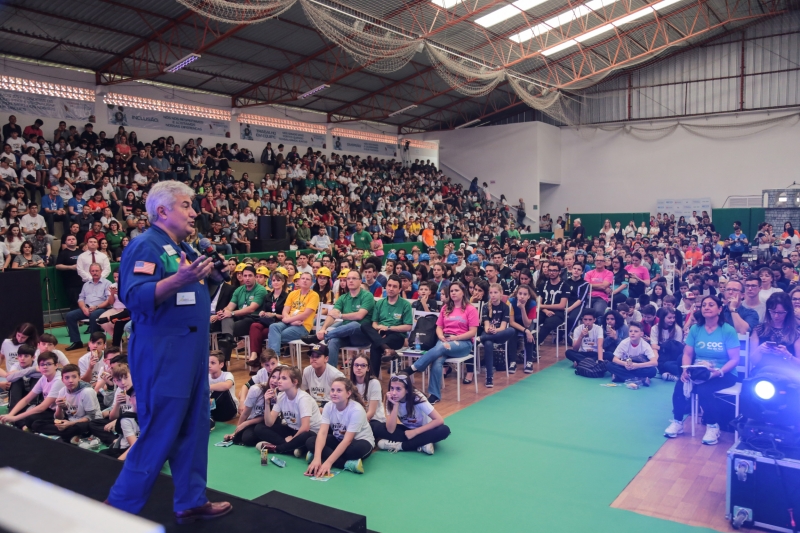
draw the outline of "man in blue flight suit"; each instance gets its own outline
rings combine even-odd
[[[176,180],[157,183],[150,191],[146,205],[152,228],[131,242],[121,262],[118,294],[130,311],[133,331],[129,348],[129,364],[138,399],[139,438],[128,454],[123,469],[111,490],[107,502],[114,507],[136,514],[142,509],[165,462],[169,461],[175,488],[173,506],[178,524],[222,516],[233,509],[229,502],[210,503],[206,497],[207,458],[210,412],[210,395],[208,379],[210,297],[205,278],[220,279],[209,258],[199,257],[196,251],[182,240],[193,230],[197,213],[191,208],[194,191]]]

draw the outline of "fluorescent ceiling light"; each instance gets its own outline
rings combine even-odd
[[[330,87],[326,84],[323,84],[303,94],[298,97],[298,100],[307,98],[312,96]]]
[[[461,129],[467,127],[476,123],[480,122],[481,119],[476,119],[471,121],[460,125],[455,127],[454,129]]]
[[[544,50],[540,53],[545,56],[549,56],[576,45],[579,43],[574,39],[570,39],[561,42],[554,46]]]
[[[518,0],[512,4],[507,5],[475,20],[476,24],[487,28],[495,25],[543,3],[548,0]]]
[[[165,70],[167,72],[173,73],[185,67],[200,58],[202,56],[192,53],[187,55],[168,66]]]
[[[609,31],[614,30],[615,24],[609,23],[599,27],[595,28],[584,34],[575,37],[574,40],[580,43],[603,34]]]
[[[463,0],[432,0],[432,3],[446,9],[453,7],[463,2]]]
[[[604,7],[611,5],[620,0],[593,0],[550,19],[533,27],[527,29],[515,35],[512,35],[509,39],[518,43],[524,42],[585,16],[593,12],[598,11]]]
[[[415,108],[418,107],[415,103],[406,107],[396,111],[388,115],[388,117],[393,117],[402,114],[407,111]]]

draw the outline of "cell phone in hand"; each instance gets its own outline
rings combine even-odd
[[[776,342],[768,341],[764,343],[764,344],[767,349],[776,350],[778,346],[778,345]]]

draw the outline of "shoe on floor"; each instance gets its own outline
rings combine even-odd
[[[80,448],[85,449],[93,450],[99,448],[102,442],[96,437],[92,436],[91,438],[81,440],[78,445]]]
[[[294,450],[293,455],[297,458],[302,458],[304,455],[302,451],[303,448],[302,447]]]
[[[402,450],[402,443],[394,441],[391,441],[384,439],[378,441],[377,445],[379,449],[388,451],[392,453],[396,453]]]
[[[486,378],[485,387],[488,388],[493,388],[493,377],[488,377]]]
[[[670,425],[664,430],[664,436],[668,438],[675,438],[679,435],[684,433],[684,425],[682,421],[674,420],[674,419],[670,421]]]
[[[702,442],[705,445],[715,445],[719,442],[720,430],[718,424],[708,424],[705,434],[703,437]]]
[[[528,374],[533,373],[533,362],[531,361],[529,361],[525,363],[524,369],[524,373]]]
[[[508,368],[508,370],[509,374],[513,374],[516,373],[517,362],[510,362]]]
[[[211,520],[225,515],[232,511],[232,505],[228,502],[208,502],[201,506],[184,511],[174,513],[177,524],[187,524],[192,523],[198,520]]]
[[[642,381],[642,385],[646,387],[650,387],[651,382],[650,378],[646,378]]]
[[[71,351],[81,349],[85,346],[80,342],[74,342],[69,345],[66,349],[66,351]]]
[[[428,402],[432,405],[434,405],[440,402],[441,400],[440,398],[432,394],[428,396]]]
[[[353,473],[360,474],[364,474],[364,470],[362,460],[358,459],[359,460],[352,460],[346,461],[345,466],[344,464],[344,469]]]
[[[309,450],[306,455],[306,460],[307,464],[310,464],[313,460],[314,455]]]
[[[678,378],[678,377],[674,375],[667,372],[668,373],[663,373],[662,372],[661,377],[664,381],[673,382],[677,382]]]
[[[386,362],[399,359],[399,355],[397,353],[394,349],[387,349],[384,351],[384,355],[380,358],[382,362]]]
[[[430,443],[423,446],[417,448],[417,452],[424,453],[428,455],[433,455],[434,453],[434,447],[432,443]]]
[[[262,451],[265,447],[268,451],[272,451],[276,449],[276,446],[266,441],[262,441],[258,443],[257,443],[255,447],[257,450]]]
[[[315,334],[311,335],[307,335],[300,338],[301,342],[302,342],[307,345],[310,345],[319,344],[319,340]]]

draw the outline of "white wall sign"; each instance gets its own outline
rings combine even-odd
[[[355,152],[361,153],[372,154],[376,155],[382,158],[392,158],[397,157],[398,150],[396,144],[390,144],[373,141],[355,139],[339,136],[333,136],[333,144],[332,151],[347,154]]]
[[[693,199],[661,199],[657,200],[657,213],[663,213],[674,214],[676,218],[683,216],[688,219],[695,210],[699,216],[704,210],[711,214],[711,198],[695,198]]]
[[[243,140],[270,142],[274,143],[272,149],[277,149],[277,144],[284,143],[291,145],[298,145],[299,152],[306,153],[303,149],[307,147],[318,148],[326,148],[326,138],[325,134],[296,131],[266,126],[244,123],[240,123],[240,138]]]
[[[90,116],[95,114],[95,102],[82,101],[15,91],[0,91],[0,111],[10,113],[16,113],[34,116],[68,120],[88,121]]]
[[[174,114],[148,110],[109,105],[107,107],[109,124],[120,126],[129,126],[133,128],[145,128],[187,133],[225,137],[229,137],[230,122],[226,121],[221,121],[200,117]]]

